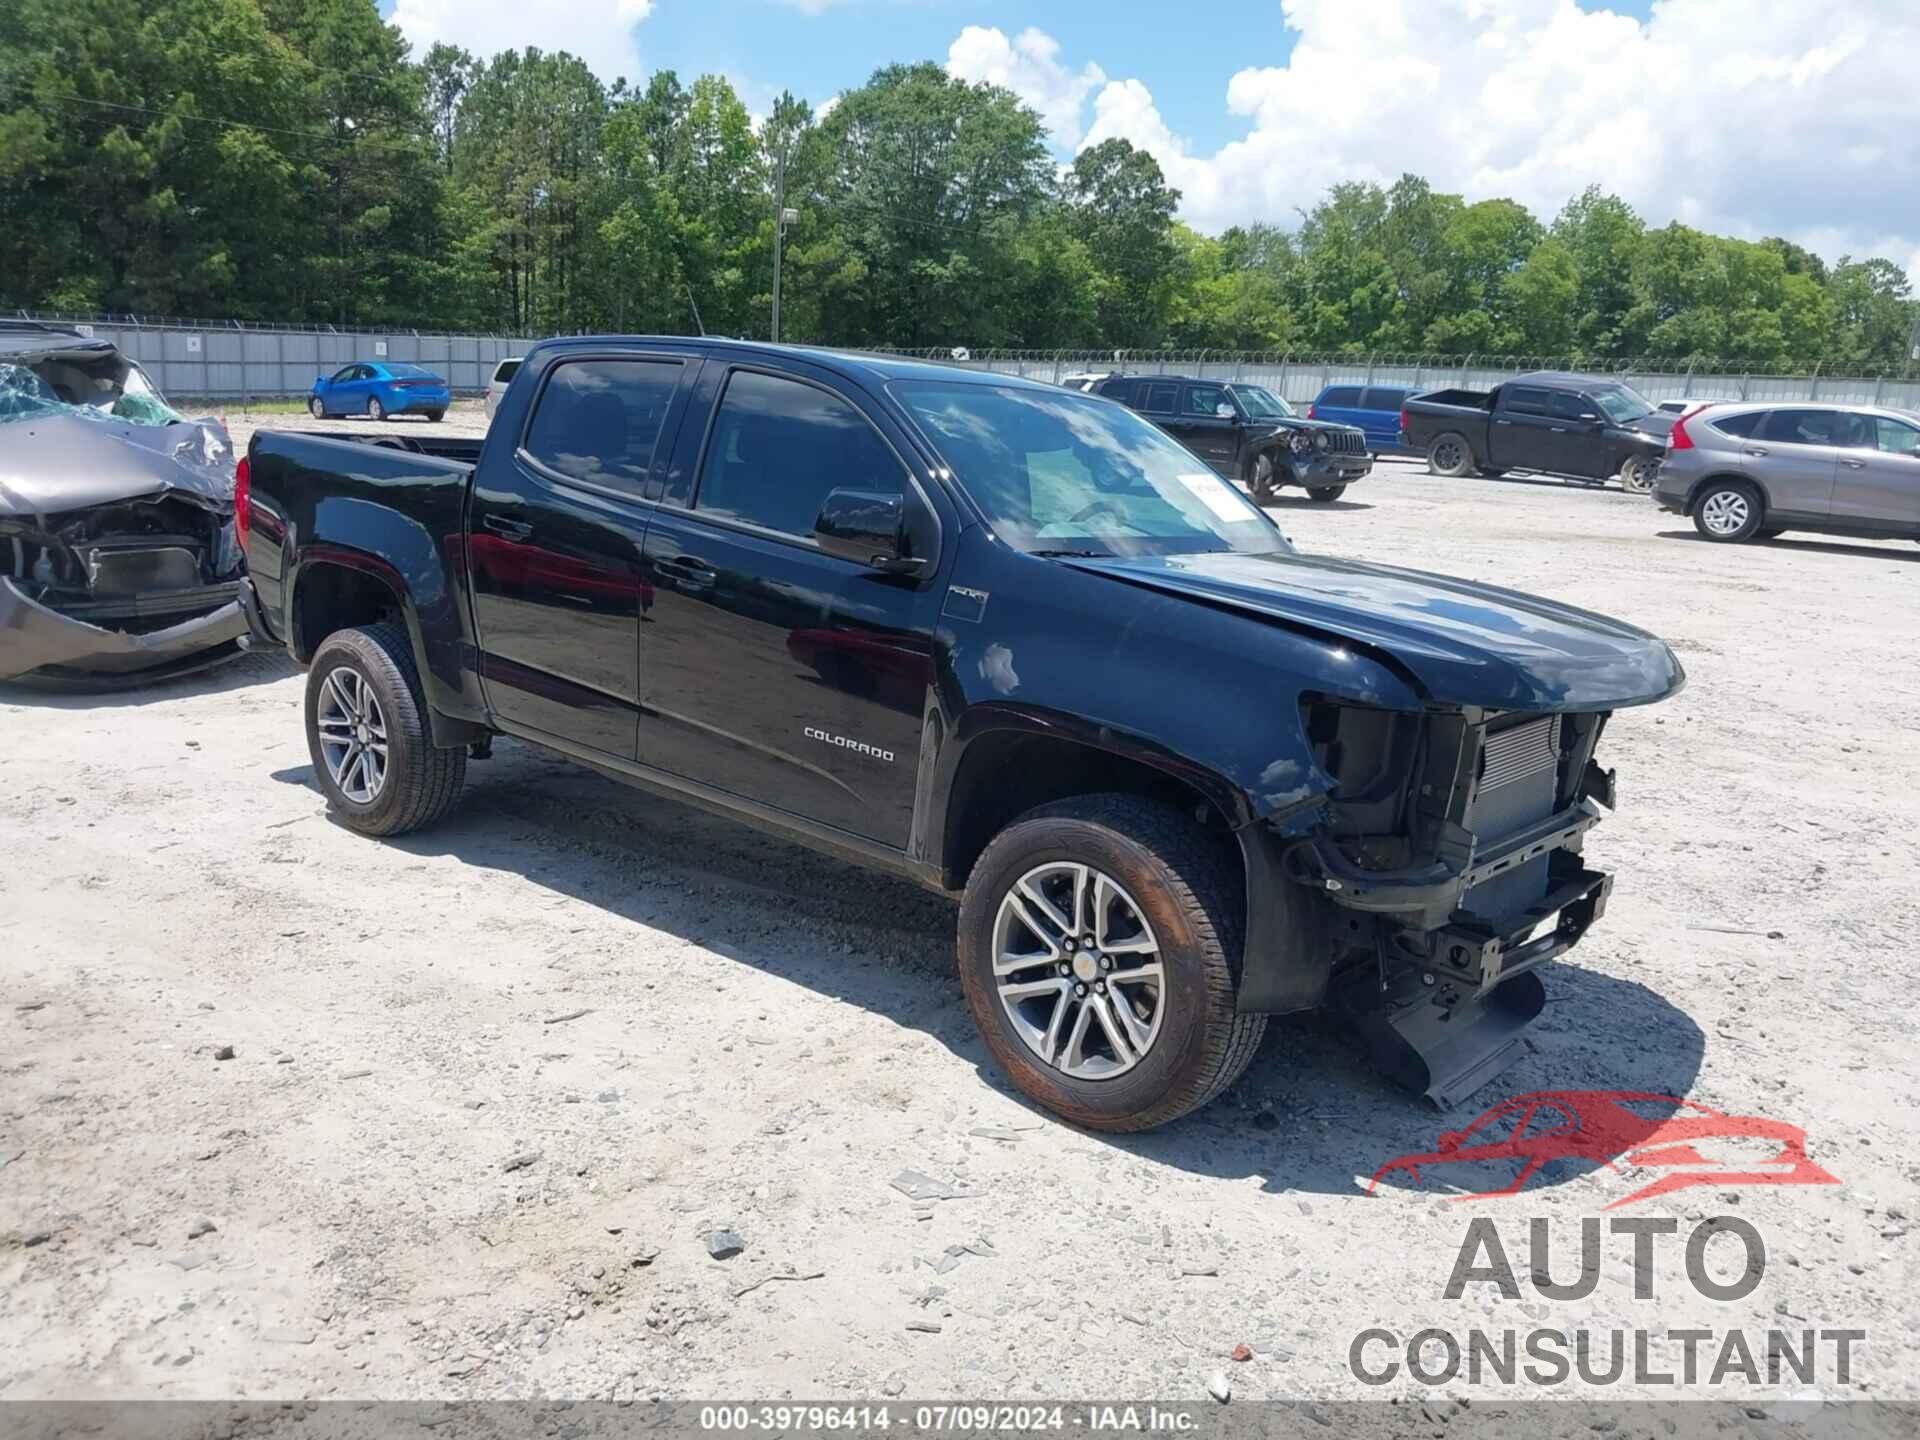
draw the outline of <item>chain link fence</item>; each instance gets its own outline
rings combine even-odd
[[[1328,385],[1387,386],[1423,391],[1451,388],[1488,388],[1532,370],[1565,370],[1614,376],[1653,400],[1689,399],[1857,403],[1920,410],[1920,364],[1865,370],[1823,366],[1798,374],[1763,373],[1732,365],[1657,358],[1583,362],[1570,357],[1167,350],[975,350],[964,345],[910,349],[872,347],[876,353],[928,359],[1058,383],[1072,374],[1170,373],[1262,384],[1298,406],[1311,401]],[[247,399],[305,395],[315,377],[360,359],[415,363],[446,376],[456,393],[481,393],[499,360],[524,354],[536,337],[395,329],[360,329],[104,314],[68,315],[19,312],[19,318],[81,327],[114,343],[144,368],[162,392],[177,399]]]
[[[1201,378],[1262,384],[1295,405],[1308,404],[1328,385],[1400,387],[1418,392],[1450,388],[1487,389],[1530,371],[1551,370],[1607,375],[1627,383],[1653,401],[1678,399],[1852,403],[1920,410],[1920,364],[1859,373],[1824,373],[1825,366],[1801,374],[1767,374],[1734,366],[1656,358],[1584,362],[1568,357],[1379,354],[1369,355],[1281,352],[1059,350],[1055,351],[984,350],[946,346],[882,352],[934,360],[1057,383],[1074,374],[1175,373]]]

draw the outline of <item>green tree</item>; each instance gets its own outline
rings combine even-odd
[[[1081,151],[1065,178],[1064,189],[1076,232],[1082,236],[1096,269],[1095,319],[1104,341],[1126,348],[1154,345],[1161,337],[1176,275],[1173,230],[1180,193],[1168,185],[1155,158],[1117,137]]]

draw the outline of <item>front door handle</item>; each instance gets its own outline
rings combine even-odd
[[[1845,467],[1856,470],[1865,468],[1866,462],[1859,460],[1842,458],[1840,462]]]
[[[679,587],[688,591],[703,591],[712,587],[717,578],[718,572],[699,558],[691,555],[655,561],[654,568],[657,573],[678,583]]]
[[[1550,427],[1551,433],[1560,434],[1568,433],[1564,427],[1555,426]]]
[[[1514,422],[1505,419],[1495,420],[1494,423],[1504,426],[1511,426]]]
[[[1770,453],[1767,449],[1759,447],[1749,447],[1743,449],[1742,453],[1747,456],[1758,458],[1765,457]]]
[[[529,539],[533,532],[531,525],[496,514],[489,514],[484,517],[482,523],[486,528],[503,537],[517,541]]]

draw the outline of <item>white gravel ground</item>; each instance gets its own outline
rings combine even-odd
[[[1246,1078],[1210,1110],[1156,1135],[1120,1140],[1077,1133],[1026,1107],[986,1063],[952,971],[953,909],[937,899],[503,743],[438,831],[380,844],[330,823],[313,785],[298,716],[303,677],[271,655],[133,694],[71,698],[0,694],[0,1397],[1201,1396],[1217,1370],[1243,1398],[1432,1394],[1403,1376],[1373,1391],[1349,1374],[1348,1345],[1359,1330],[1837,1327],[1862,1328],[1849,1394],[1920,1399],[1914,997],[1920,819],[1920,547],[1788,539],[1749,548],[1711,547],[1645,500],[1539,482],[1445,482],[1392,462],[1338,505],[1276,507],[1300,547],[1434,569],[1544,592],[1636,621],[1671,640],[1692,678],[1677,700],[1616,717],[1602,757],[1619,769],[1622,803],[1588,848],[1618,879],[1610,912],[1571,961],[1553,969],[1533,1056],[1445,1120],[1380,1082],[1342,1039],[1308,1018],[1278,1022]],[[1572,1273],[1578,1222],[1628,1191],[1617,1175],[1550,1170],[1519,1198],[1454,1204],[1439,1187],[1366,1194],[1356,1179],[1506,1096],[1548,1087],[1648,1089],[1798,1125],[1838,1187],[1695,1189],[1626,1213],[1746,1218],[1768,1243],[1766,1277],[1748,1299],[1715,1304],[1687,1287],[1677,1240],[1657,1252],[1654,1300],[1634,1300],[1627,1238],[1607,1239],[1601,1284],[1586,1300],[1548,1301],[1527,1281],[1526,1220],[1551,1219],[1556,1277]],[[1472,1216],[1499,1223],[1523,1291],[1441,1294]],[[922,1215],[889,1180],[908,1167],[964,1191]],[[1827,1361],[1816,1384],[1698,1394],[1841,1393]],[[729,1227],[746,1242],[735,1259],[709,1259],[706,1235]],[[1443,1394],[1513,1397],[1526,1388],[1453,1383]],[[480,433],[470,404],[438,431]]]

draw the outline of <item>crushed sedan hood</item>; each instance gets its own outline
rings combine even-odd
[[[232,505],[235,456],[223,427],[211,420],[187,421],[164,425],[138,425],[106,417],[95,419],[62,412],[12,422],[0,428],[0,516],[48,515],[130,500],[178,496],[215,510]]]
[[[1206,554],[1065,560],[1080,570],[1253,615],[1356,645],[1405,671],[1435,703],[1505,710],[1595,710],[1650,703],[1675,693],[1684,683],[1684,672],[1670,649],[1658,638],[1618,621],[1541,598],[1464,580],[1331,557],[1290,554]]]

